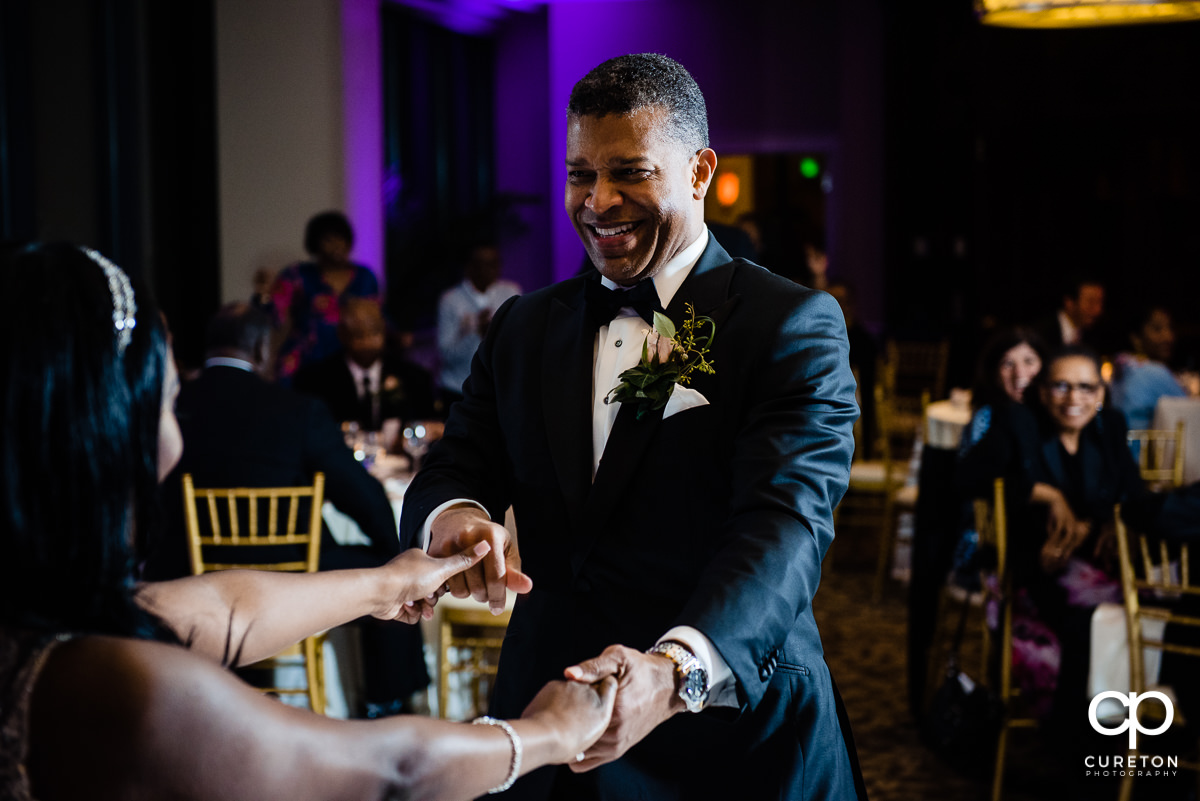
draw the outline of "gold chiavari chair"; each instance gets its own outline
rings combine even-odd
[[[312,485],[289,487],[251,488],[196,488],[191,473],[182,477],[189,551],[193,574],[230,569],[251,569],[290,572],[316,572],[319,564],[325,475],[316,471]],[[244,667],[255,670],[273,670],[302,663],[306,680],[303,688],[270,686],[261,690],[279,695],[305,695],[312,710],[323,714],[325,709],[324,675],[322,657],[323,634],[306,638],[296,645],[270,658]],[[215,548],[220,561],[205,559]],[[245,558],[230,558],[230,554],[246,553]],[[308,507],[302,517],[301,510],[305,500]],[[271,559],[282,552],[286,558]]]

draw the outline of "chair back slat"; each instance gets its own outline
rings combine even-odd
[[[322,525],[321,507],[324,499],[324,473],[315,472],[311,486],[252,488],[195,488],[192,474],[183,474],[183,485],[189,553],[193,574],[233,569],[248,569],[293,572],[316,572],[319,566]],[[314,635],[303,640],[296,654],[302,656],[306,679],[304,687],[295,689],[272,687],[270,691],[282,694],[305,694],[312,710],[323,713],[325,708],[323,668],[319,654],[324,635]],[[285,652],[250,667],[274,669],[289,655]],[[280,499],[288,505],[285,533],[278,531]],[[300,530],[299,508],[303,499],[308,499],[309,507],[304,530]],[[208,512],[207,531],[202,531],[199,507],[202,503]],[[259,505],[267,503],[267,527],[262,529]],[[293,547],[281,555],[277,546],[306,546],[300,556]],[[212,560],[205,561],[205,549],[221,547]],[[232,549],[239,549],[248,554],[244,559],[237,559]],[[263,547],[274,547],[276,551],[264,552]]]
[[[216,504],[216,497],[211,493],[205,493],[212,535],[218,542],[221,537],[220,516]]]
[[[1184,421],[1179,421],[1174,430],[1146,429],[1132,429],[1127,434],[1127,442],[1134,452],[1142,479],[1153,488],[1158,489],[1183,486],[1184,450]]]

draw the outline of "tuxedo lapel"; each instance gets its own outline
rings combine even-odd
[[[581,516],[591,480],[592,450],[592,412],[591,408],[595,330],[583,304],[582,282],[578,293],[567,301],[557,298],[553,299],[548,319],[542,369],[542,396],[549,446],[559,483],[576,532],[581,530]]]
[[[638,421],[634,404],[622,404],[610,434],[587,499],[584,514],[585,538],[572,557],[573,569],[578,572],[611,512],[634,477],[663,419],[663,409],[650,411]],[[729,297],[729,287],[734,271],[716,269],[732,260],[710,235],[709,243],[697,264],[671,300],[666,313],[678,326],[687,317],[686,306],[690,304],[698,316],[705,315],[712,317],[718,328],[738,302],[737,296]]]

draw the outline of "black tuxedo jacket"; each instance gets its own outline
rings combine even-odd
[[[380,402],[380,420],[396,417],[405,420],[428,418],[434,415],[432,377],[427,371],[393,354],[384,354],[382,371],[383,389]],[[292,385],[296,390],[323,399],[334,419],[339,421],[354,420],[363,423],[363,403],[359,400],[357,388],[343,353],[339,353],[303,369],[296,374]],[[389,388],[389,378],[397,385]]]
[[[176,409],[185,444],[181,462],[165,483],[166,534],[147,568],[147,578],[170,578],[189,574],[180,483],[182,473],[191,472],[197,486],[291,486],[311,483],[314,471],[326,473],[326,499],[356,521],[373,543],[371,549],[375,564],[400,553],[394,515],[382,485],[359,464],[345,444],[341,432],[321,401],[269,383],[253,373],[231,367],[208,367],[199,378],[182,386]],[[322,567],[338,567],[333,540],[327,535],[322,545]]]
[[[506,637],[493,702],[495,715],[515,717],[545,682],[562,677],[562,669],[617,643],[645,650],[673,625],[691,625],[708,636],[735,673],[740,708],[676,715],[616,762],[579,777],[564,770],[537,771],[513,790],[522,797],[674,798],[678,797],[847,798],[855,796],[855,771],[811,608],[823,556],[833,537],[832,512],[847,486],[856,408],[843,315],[833,298],[797,285],[728,254],[712,239],[666,311],[678,325],[688,304],[716,321],[713,375],[696,375],[691,385],[711,402],[664,419],[660,410],[637,422],[631,405],[621,408],[593,482],[592,474],[592,390],[595,329],[583,303],[586,274],[509,301],[498,311],[475,358],[463,401],[453,408],[445,433],[406,495],[401,538],[414,538],[433,507],[452,498],[475,498],[499,521],[513,505],[524,568],[534,580],[534,590],[518,600]]]

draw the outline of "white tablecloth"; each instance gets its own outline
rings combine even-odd
[[[929,404],[926,409],[925,446],[951,450],[957,450],[961,441],[962,432],[971,420],[970,405],[949,400],[944,400]]]
[[[1200,480],[1200,398],[1180,397],[1163,397],[1158,400],[1152,426],[1156,429],[1173,430],[1179,421],[1185,422],[1184,441],[1184,482],[1189,484]]]
[[[1105,602],[1099,605],[1093,613],[1088,688],[1090,697],[1109,690],[1128,693],[1131,689],[1128,632],[1124,606]],[[1144,658],[1146,690],[1157,685],[1160,670],[1162,651],[1156,648],[1144,647]],[[1129,711],[1113,698],[1103,700],[1098,709],[1098,718],[1127,715]],[[1143,638],[1161,640],[1165,626],[1165,621],[1143,618]]]

